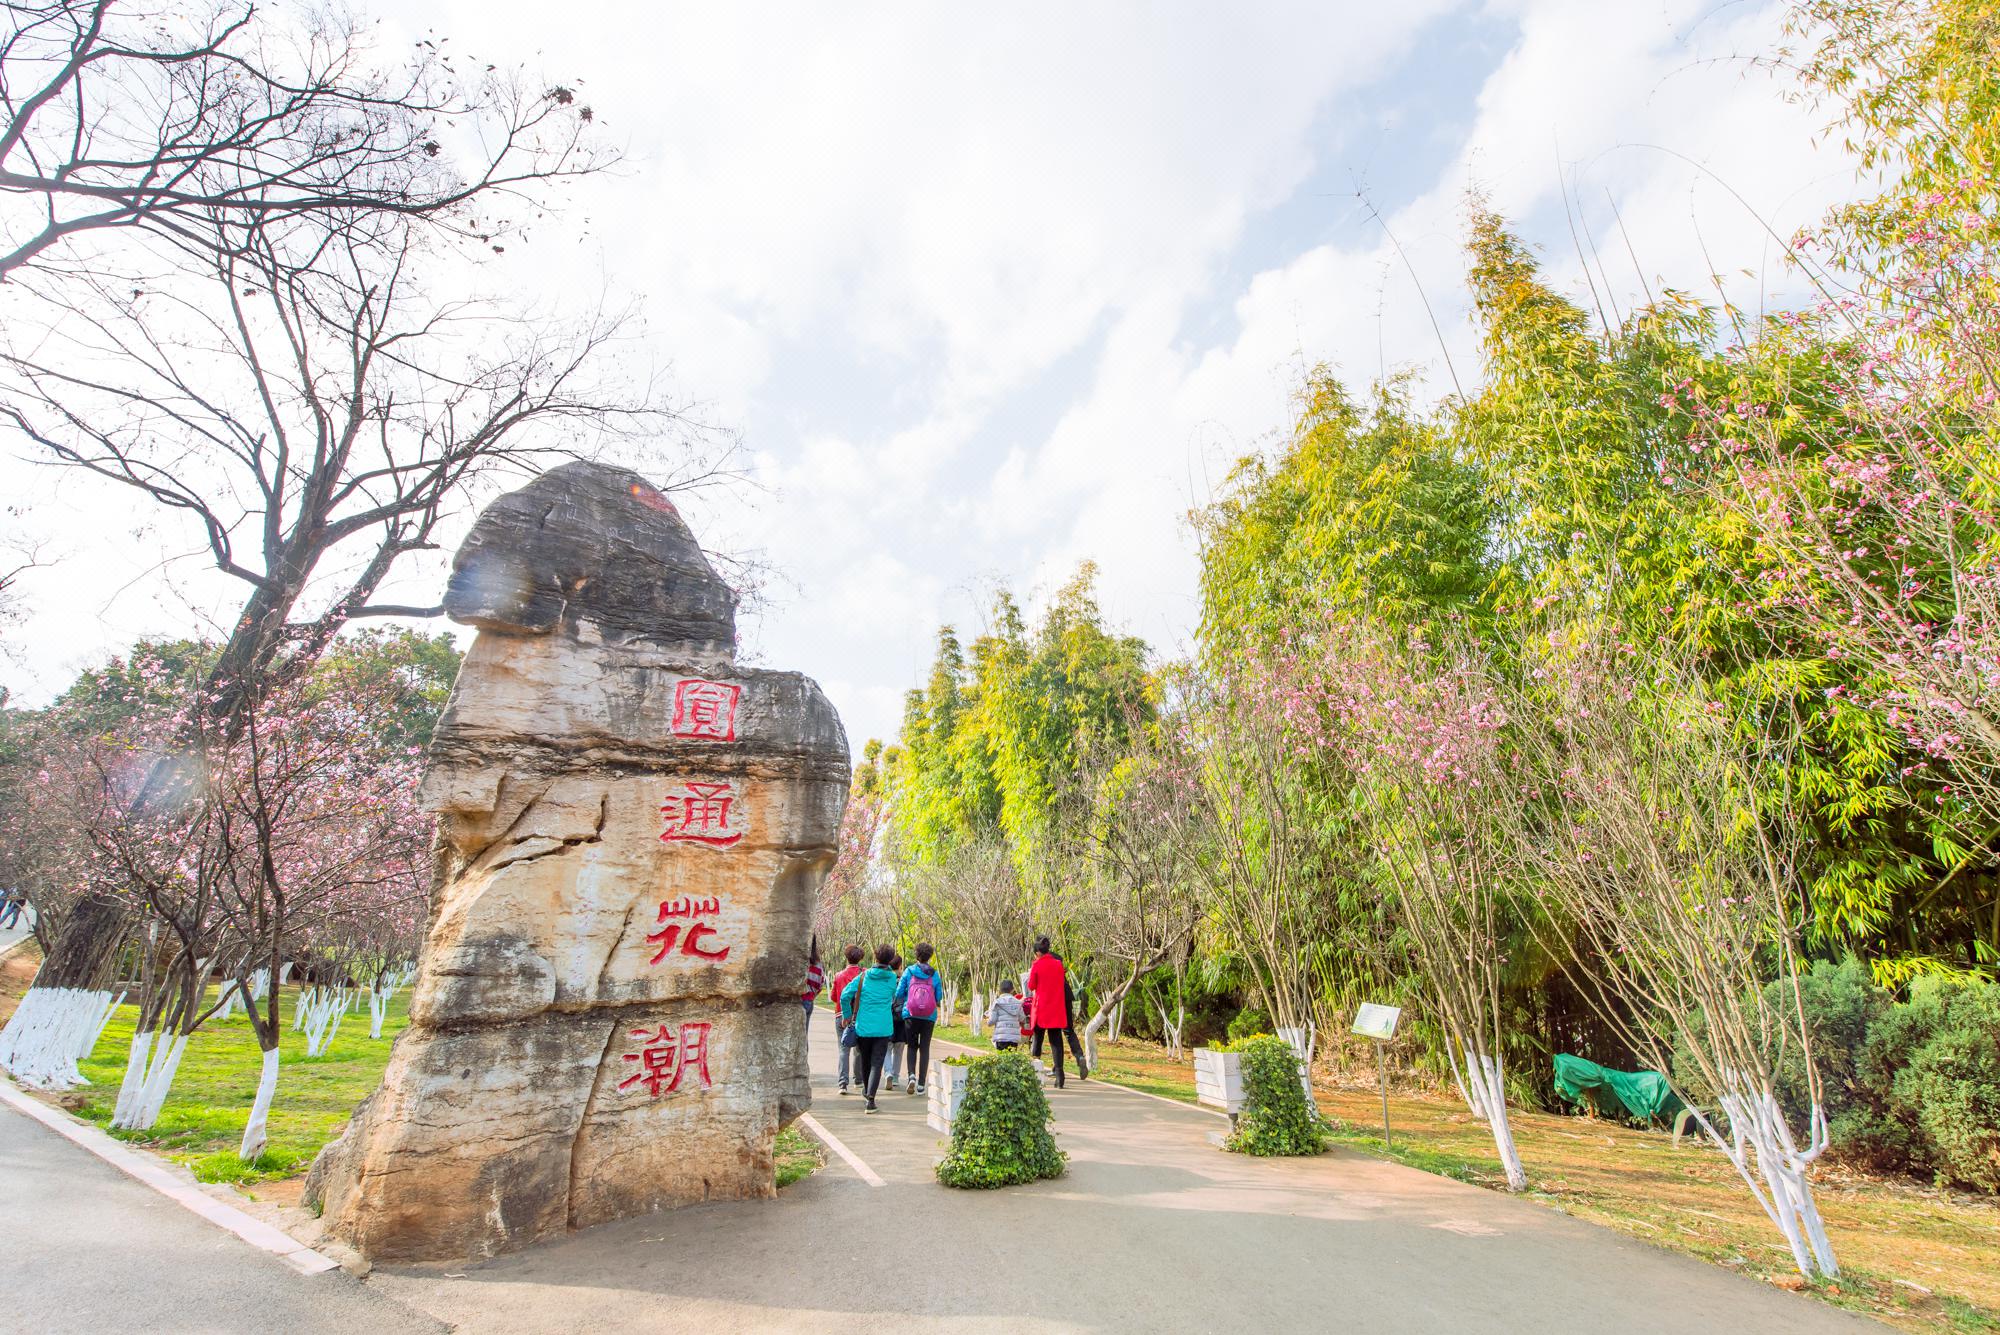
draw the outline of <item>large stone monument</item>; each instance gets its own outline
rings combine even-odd
[[[837,715],[812,680],[735,664],[734,595],[716,576],[671,502],[633,472],[575,462],[499,499],[481,515],[456,559],[444,606],[451,617],[479,628],[436,733],[423,793],[440,820],[434,909],[406,1031],[399,1037],[382,1085],[314,1164],[308,1188],[330,1235],[375,1260],[451,1260],[485,1256],[590,1224],[699,1201],[772,1195],[775,1134],[810,1104],[800,1004],[815,890],[832,860],[849,780],[847,743]]]

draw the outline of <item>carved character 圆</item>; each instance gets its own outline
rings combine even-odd
[[[642,1040],[641,1050],[622,1054],[622,1061],[639,1063],[639,1069],[616,1086],[621,1092],[634,1084],[644,1084],[650,1097],[657,1098],[662,1094],[676,1092],[692,1067],[701,1089],[711,1088],[713,1083],[708,1067],[708,1039],[710,1024],[706,1022],[689,1022],[682,1025],[677,1034],[662,1023],[654,1033],[643,1029],[629,1031],[629,1037]]]
[[[660,837],[664,842],[689,842],[720,848],[734,846],[743,836],[742,831],[729,829],[731,809],[736,799],[728,782],[689,782],[686,795],[671,796],[660,806],[667,827]]]
[[[741,687],[727,683],[697,679],[683,679],[676,684],[671,730],[674,736],[701,740],[734,741],[736,714],[741,692]]]

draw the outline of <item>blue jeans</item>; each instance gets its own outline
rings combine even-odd
[[[836,1077],[838,1088],[847,1088],[850,1083],[850,1066],[852,1066],[854,1078],[858,1080],[862,1077],[865,1069],[860,1060],[858,1047],[850,1047],[840,1040],[840,1035],[837,1025],[837,1054]]]

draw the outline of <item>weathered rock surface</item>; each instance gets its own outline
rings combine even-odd
[[[327,1233],[374,1260],[452,1260],[494,1254],[576,1227],[704,1200],[772,1195],[774,1135],[810,1103],[799,1004],[815,889],[832,860],[848,784],[847,744],[839,719],[814,682],[734,664],[734,601],[667,500],[633,473],[596,464],[570,464],[493,503],[459,550],[445,604],[453,618],[480,627],[436,734],[424,794],[441,819],[434,914],[405,1030],[379,1089],[314,1164],[307,1197],[322,1202]]]

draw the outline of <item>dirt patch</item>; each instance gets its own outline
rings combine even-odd
[[[22,997],[30,986],[41,961],[40,949],[30,940],[18,946],[0,959],[0,1026],[4,1024],[12,1015]]]
[[[238,1192],[250,1200],[287,1209],[304,1209],[302,1199],[307,1177],[302,1174],[291,1178],[260,1181],[252,1185],[237,1188]]]

